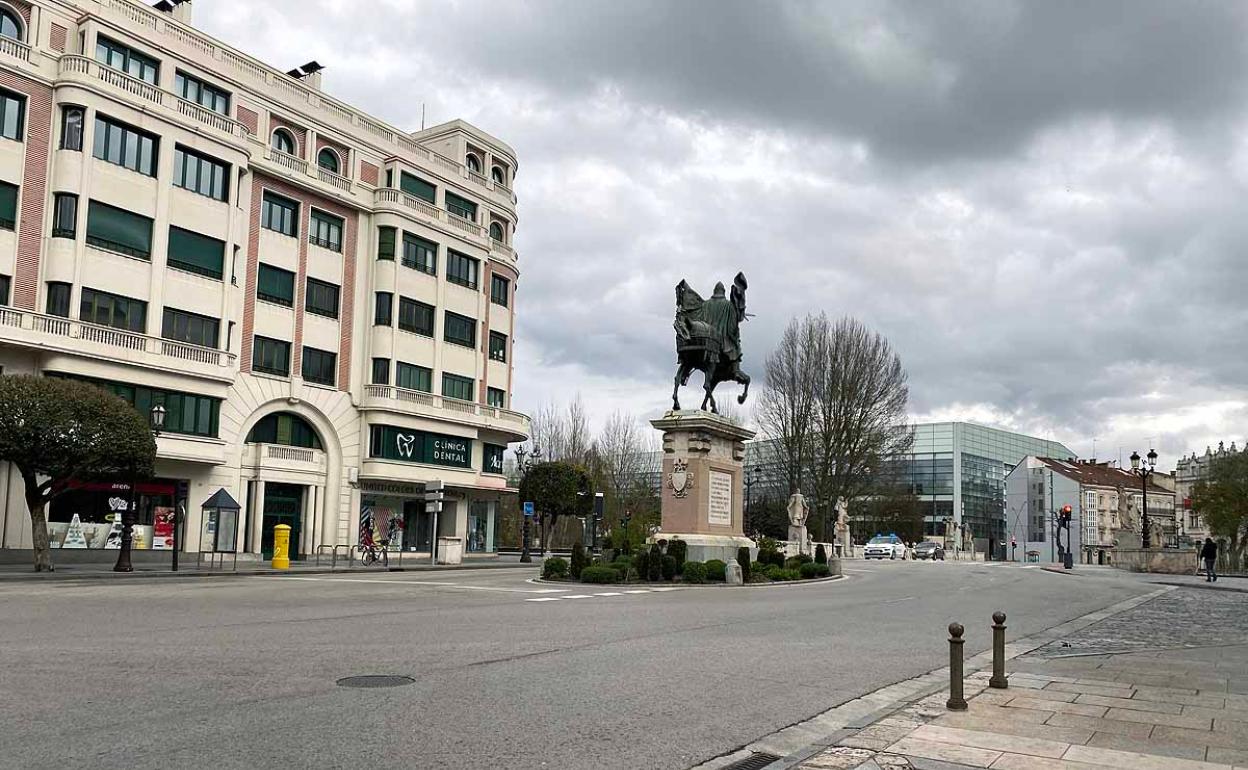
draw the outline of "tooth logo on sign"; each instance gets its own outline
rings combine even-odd
[[[396,441],[397,448],[400,455],[409,459],[413,457],[415,447],[416,437],[412,435],[396,434]]]

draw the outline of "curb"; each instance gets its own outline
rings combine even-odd
[[[786,587],[809,585],[833,582],[848,579],[846,575],[836,575],[827,577],[793,581],[777,581],[766,583],[745,583],[739,586],[722,583],[686,584],[673,582],[670,587],[683,589],[694,589],[759,588]],[[619,586],[642,585],[650,585],[649,581],[641,581],[634,583],[589,584],[578,581],[560,581],[543,579],[539,576],[527,581],[536,584],[572,586],[597,585],[614,585]]]
[[[245,569],[227,571],[190,569],[173,572],[169,570],[138,570],[128,573],[119,573],[105,570],[77,572],[73,571],[0,574],[0,586],[9,583],[36,583],[78,581],[168,579],[178,580],[195,579],[215,579],[262,576],[277,577],[330,574],[380,574],[402,572],[437,572],[459,570],[527,569],[529,565],[484,563],[479,564],[445,565],[417,565],[398,567],[387,567],[303,568],[291,570],[257,569]]]
[[[1174,581],[1150,581],[1159,585],[1173,586],[1181,588],[1189,588],[1201,590],[1208,590],[1224,592],[1229,592],[1248,593],[1248,587],[1238,587],[1218,586],[1213,584],[1199,583],[1185,583]]]

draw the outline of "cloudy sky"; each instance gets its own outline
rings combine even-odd
[[[747,369],[760,381],[763,360],[789,318],[810,312],[853,315],[889,336],[909,371],[915,419],[968,419],[1059,439],[1083,455],[1114,459],[1154,443],[1168,468],[1177,455],[1248,435],[1248,195],[1248,5],[1235,2],[996,0],[885,2],[646,0],[267,0],[263,3],[195,0],[196,25],[284,69],[314,59],[326,65],[325,90],[401,127],[419,129],[423,102],[429,125],[460,116],[509,142],[518,152],[520,282],[516,406],[525,410],[579,392],[597,418],[617,408],[651,416],[664,410],[674,364],[671,328],[674,286],[683,276],[704,293],[742,269],[749,278],[752,318],[743,330]]]

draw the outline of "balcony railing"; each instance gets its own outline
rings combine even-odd
[[[280,151],[275,148],[269,148],[268,159],[276,164],[298,173],[308,174],[308,164],[306,160],[290,154]]]
[[[318,167],[317,169],[319,179],[323,182],[349,193],[351,190],[351,180],[346,178],[324,168]]]
[[[92,76],[114,88],[138,98],[167,108],[237,138],[245,138],[249,132],[243,124],[228,117],[188,101],[173,93],[83,56],[64,54],[59,59],[59,75],[71,74]]]
[[[527,415],[509,410],[477,403],[389,385],[365,385],[365,397],[390,400],[405,404],[412,404],[423,407],[448,411],[495,420],[514,426],[516,430],[528,434],[531,421]]]
[[[382,187],[375,190],[374,197],[375,203],[379,204],[386,203],[399,205],[412,210],[429,220],[447,224],[478,238],[487,238],[485,229],[472,220],[463,218],[451,212],[441,209],[421,199],[394,188]]]
[[[31,55],[31,47],[19,41],[6,37],[0,37],[0,53],[2,53],[29,62]]]
[[[514,252],[512,247],[497,239],[491,238],[491,250],[505,255],[511,257]]]

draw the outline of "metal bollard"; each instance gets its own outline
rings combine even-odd
[[[963,651],[964,641],[962,637],[964,633],[964,627],[955,621],[948,626],[950,650],[950,696],[946,703],[947,710],[967,710],[968,705],[964,697],[963,680]]]
[[[991,688],[1008,689],[1008,680],[1005,674],[1005,627],[1006,614],[999,611],[993,614],[992,618],[994,622],[992,627],[993,641],[993,673],[988,683]]]

